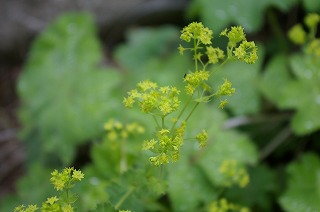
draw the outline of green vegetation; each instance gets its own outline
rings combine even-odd
[[[320,10],[319,2],[310,0],[260,1],[245,0],[230,4],[206,0],[194,0],[187,11],[189,17],[200,17],[202,22],[193,22],[181,29],[171,26],[152,28],[136,28],[128,31],[126,42],[119,45],[112,53],[118,67],[107,67],[102,64],[103,56],[101,46],[97,38],[94,21],[90,15],[82,13],[69,13],[60,17],[35,39],[18,83],[18,88],[21,105],[19,115],[22,126],[21,136],[27,151],[27,173],[17,182],[17,192],[2,199],[0,211],[161,211],[165,212],[196,211],[222,212],[227,211],[320,211],[319,182],[320,162],[319,153],[320,107],[320,40],[317,31],[320,21],[320,14],[312,10]],[[299,2],[308,13],[302,21],[283,32],[270,5],[285,13]],[[262,29],[264,10],[275,36],[265,40],[253,35]],[[241,25],[228,27],[231,22]]]

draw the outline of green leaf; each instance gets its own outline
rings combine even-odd
[[[244,27],[247,32],[257,31],[263,26],[264,13],[267,8],[271,6],[275,7],[283,11],[288,11],[292,6],[298,2],[298,0],[284,0],[280,1],[276,0],[266,0],[262,1],[250,0],[243,0],[239,1],[233,0],[227,0],[223,1],[217,0],[195,0],[189,9],[190,11],[189,13],[194,16],[197,13],[200,17],[201,20],[206,26],[219,32],[224,28],[232,23],[233,24],[240,25]]]
[[[228,103],[226,107],[230,109],[235,115],[254,114],[259,113],[261,105],[260,99],[260,95],[258,91],[258,77],[264,58],[264,47],[260,45],[258,49],[258,53],[259,59],[255,64],[247,64],[243,62],[237,61],[233,61],[229,62],[224,66],[218,72],[213,75],[213,88],[217,89],[223,82],[224,77],[232,83],[232,87],[236,89],[235,94],[230,97],[225,98],[228,99]],[[216,104],[218,107],[218,102],[216,99]],[[224,99],[225,97],[220,97]]]
[[[145,167],[137,167],[133,170],[130,170],[122,175],[121,177],[112,181],[108,187],[107,190],[110,197],[110,201],[116,209],[138,211],[160,211],[160,205],[155,201],[160,195],[159,190],[159,186],[166,186],[164,182],[158,178],[155,180],[155,171],[158,170],[153,167],[143,166]]]
[[[260,88],[265,96],[270,100],[277,103],[277,105],[281,108],[285,107],[284,106],[281,102],[285,96],[281,91],[281,87],[282,88],[290,81],[290,77],[287,68],[288,63],[285,55],[275,55],[270,61],[265,69],[261,78],[260,87]]]
[[[91,211],[95,212],[118,212],[118,210],[114,209],[114,207],[109,203],[102,203],[104,204],[100,204],[96,207],[97,208]]]
[[[288,187],[284,194],[279,199],[280,203],[284,210],[291,212],[312,211],[320,211],[320,173],[320,159],[316,154],[308,153],[303,155],[299,160],[292,163],[287,167],[288,179]]]
[[[168,170],[168,192],[172,205],[174,211],[196,211],[201,203],[207,203],[213,200],[217,197],[217,193],[213,187],[208,186],[209,183],[205,176],[197,164],[192,162],[192,158],[196,151],[198,151],[193,148],[193,144],[188,143],[183,146],[181,154],[181,157],[178,162],[169,165]]]
[[[254,165],[257,161],[257,151],[251,140],[246,136],[235,131],[221,131],[209,134],[210,142],[203,153],[202,157],[200,159],[200,165],[213,184],[219,186],[224,186],[224,178],[223,174],[218,171],[222,163],[226,160],[236,160],[240,164],[244,165],[249,164]]]
[[[82,172],[85,173],[85,178],[78,182],[74,189],[75,189],[75,193],[79,196],[79,198],[76,203],[77,208],[81,209],[81,211],[91,211],[89,210],[98,211],[113,211],[111,210],[107,210],[107,208],[109,209],[106,204],[101,204],[108,202],[109,198],[106,189],[109,181],[100,177],[98,172],[91,166],[90,165],[85,168],[86,169]],[[104,205],[106,210],[102,210],[102,209]],[[105,172],[107,172],[106,169]]]
[[[145,62],[150,59],[156,57],[160,57],[164,56],[168,53],[170,53],[173,49],[176,50],[178,46],[179,31],[175,28],[171,26],[164,26],[166,27],[152,28],[139,28],[128,30],[127,39],[128,40],[125,44],[118,46],[115,52],[115,57],[118,62],[127,69],[131,70],[133,69],[135,70],[144,65]]]
[[[234,159],[243,165],[257,163],[257,152],[255,147],[249,138],[235,131],[227,130],[225,131],[220,128],[226,116],[221,110],[215,109],[211,104],[200,104],[189,119],[187,124],[186,137],[190,138],[194,137],[197,133],[204,129],[209,133],[209,139],[206,147],[200,150],[195,140],[187,140],[182,148],[181,157],[178,162],[171,164],[168,169],[169,196],[175,211],[198,211],[200,205],[207,204],[217,199],[220,189],[217,187],[222,186],[223,176],[219,172],[219,168],[222,162],[226,160]]]
[[[291,77],[288,69],[286,60],[284,56],[279,55],[272,59],[269,64],[268,64],[262,77],[261,89],[264,94],[281,109],[294,109],[296,110],[291,123],[294,132],[301,135],[313,132],[320,128],[320,119],[317,117],[320,112],[320,89],[318,81],[318,77],[315,73],[318,71],[318,62],[314,60],[307,55],[299,54],[294,54],[289,59],[289,64],[292,69],[295,78]]]
[[[309,12],[319,12],[320,8],[320,1],[316,0],[302,0],[303,5],[305,9]]]
[[[48,197],[56,195],[56,191],[54,189],[52,184],[50,184],[51,170],[48,169],[44,167],[39,163],[33,163],[35,164],[31,164],[26,175],[19,179],[18,183],[17,184],[18,191],[18,195],[23,202],[21,204],[35,204],[42,205],[40,204],[48,198]]]
[[[245,188],[234,187],[226,191],[226,195],[227,199],[237,201],[240,205],[245,205],[258,211],[272,211],[272,200],[273,202],[272,196],[275,195],[274,193],[276,186],[276,177],[272,169],[264,165],[259,165],[249,168],[250,182]]]
[[[102,57],[100,45],[97,39],[93,19],[88,15],[80,13],[71,13],[61,17],[50,25],[34,42],[28,59],[18,83],[18,89],[22,104],[20,111],[20,118],[23,125],[22,134],[23,139],[28,141],[31,157],[38,157],[40,153],[45,157],[52,152],[64,164],[69,164],[73,159],[76,146],[98,135],[104,121],[121,103],[121,99],[114,99],[115,89],[120,81],[120,75],[114,70],[102,68],[100,64]],[[40,147],[44,152],[39,151]]]

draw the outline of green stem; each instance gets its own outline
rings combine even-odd
[[[172,131],[175,127],[179,119],[180,119],[187,107],[190,103],[192,99],[192,96],[190,96],[189,100],[187,102],[184,106],[182,110],[180,112],[177,118],[177,121],[172,125],[174,126],[172,126],[170,131]]]
[[[70,189],[66,188],[66,203],[69,204],[69,190]]]
[[[156,119],[155,115],[152,115],[153,118],[158,128],[160,128],[160,126],[157,119]]]
[[[121,153],[120,168],[120,173],[123,173],[127,171],[127,161],[126,154],[125,143],[125,139],[122,139],[121,146]]]
[[[163,164],[160,168],[159,174],[159,178],[162,179],[163,179],[164,175],[163,172],[164,174],[164,168]]]
[[[196,39],[194,39],[194,53],[195,67],[196,71],[198,71],[198,67],[197,54],[197,46]]]
[[[199,104],[199,102],[197,102],[187,117],[185,121],[186,123],[190,117]]]
[[[221,63],[218,67],[210,72],[210,76],[214,74],[215,73],[225,65],[231,58],[229,57]]]
[[[163,115],[162,117],[162,129],[164,129],[165,128],[164,123],[164,121],[165,117]]]
[[[118,210],[123,203],[134,190],[135,189],[134,187],[130,187],[130,188],[120,199],[115,206],[115,209]]]

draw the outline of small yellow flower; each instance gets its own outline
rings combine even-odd
[[[300,45],[304,44],[306,41],[307,34],[306,33],[301,24],[297,24],[295,25],[289,30],[288,35],[289,39],[294,43]]]
[[[46,203],[50,204],[51,205],[52,205],[59,200],[56,196],[48,198],[47,199]]]
[[[154,145],[155,146],[157,142],[153,139],[149,140],[151,141],[144,141],[143,144],[142,150],[145,150],[154,149]]]
[[[184,55],[183,54],[186,49],[180,44],[178,48],[179,52],[180,55]]]
[[[26,212],[33,212],[37,210],[38,210],[38,209],[37,205],[28,205],[28,206],[25,211]]]
[[[208,134],[205,130],[201,130],[203,131],[199,133],[196,137],[196,139],[200,145],[200,147],[205,147],[208,139]]]
[[[258,58],[257,53],[257,47],[253,41],[249,42],[245,40],[233,51],[233,52],[236,58],[249,64],[251,64],[255,63]]]
[[[84,178],[84,174],[79,170],[74,170],[72,176],[72,178],[76,180],[80,181],[82,181],[80,180]]]
[[[73,212],[74,211],[72,206],[69,204],[67,205],[63,207],[62,206],[62,211],[65,212]]]
[[[25,206],[24,205],[20,205],[16,207],[15,206],[14,212],[20,212],[24,211]]]
[[[316,28],[317,25],[320,21],[320,15],[319,15],[315,13],[311,13],[307,15],[304,19],[305,24],[310,28],[308,29],[312,29]]]
[[[226,79],[224,79],[224,83],[218,88],[217,95],[220,96],[227,96],[225,95],[229,96],[233,95],[235,92],[235,88],[232,88],[232,83]]]

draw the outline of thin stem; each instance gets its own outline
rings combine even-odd
[[[159,178],[162,179],[164,178],[164,167],[163,164],[160,168],[159,174]]]
[[[118,210],[123,203],[134,190],[135,189],[134,187],[130,187],[130,188],[120,199],[115,206],[115,209]]]
[[[192,99],[192,96],[190,96],[189,100],[187,102],[184,106],[182,110],[180,112],[177,118],[177,120],[179,120],[183,114],[187,107],[190,103]],[[173,126],[171,127],[171,131],[174,129],[177,123],[177,122],[178,121],[174,122]]]
[[[194,39],[194,53],[195,67],[196,71],[198,71],[198,67],[197,54],[197,46],[196,39]]]
[[[70,189],[66,188],[66,203],[69,204],[69,190]]]
[[[212,75],[224,66],[231,58],[229,57],[221,63],[218,67],[210,72],[210,77]]]
[[[197,102],[187,117],[185,121],[187,122],[190,117],[199,104],[199,102]]]
[[[156,119],[155,115],[152,115],[153,118],[158,128],[160,128],[160,126],[157,119]]]
[[[260,160],[262,160],[269,156],[273,151],[283,143],[285,142],[287,138],[291,135],[291,130],[290,126],[288,126],[285,128],[276,135],[268,144],[260,153]]]
[[[121,146],[121,154],[120,169],[120,173],[123,173],[127,171],[127,159],[126,154],[125,143],[125,139],[122,139]]]
[[[164,129],[165,128],[164,123],[164,121],[165,117],[163,116],[161,117],[162,121],[162,129]]]

